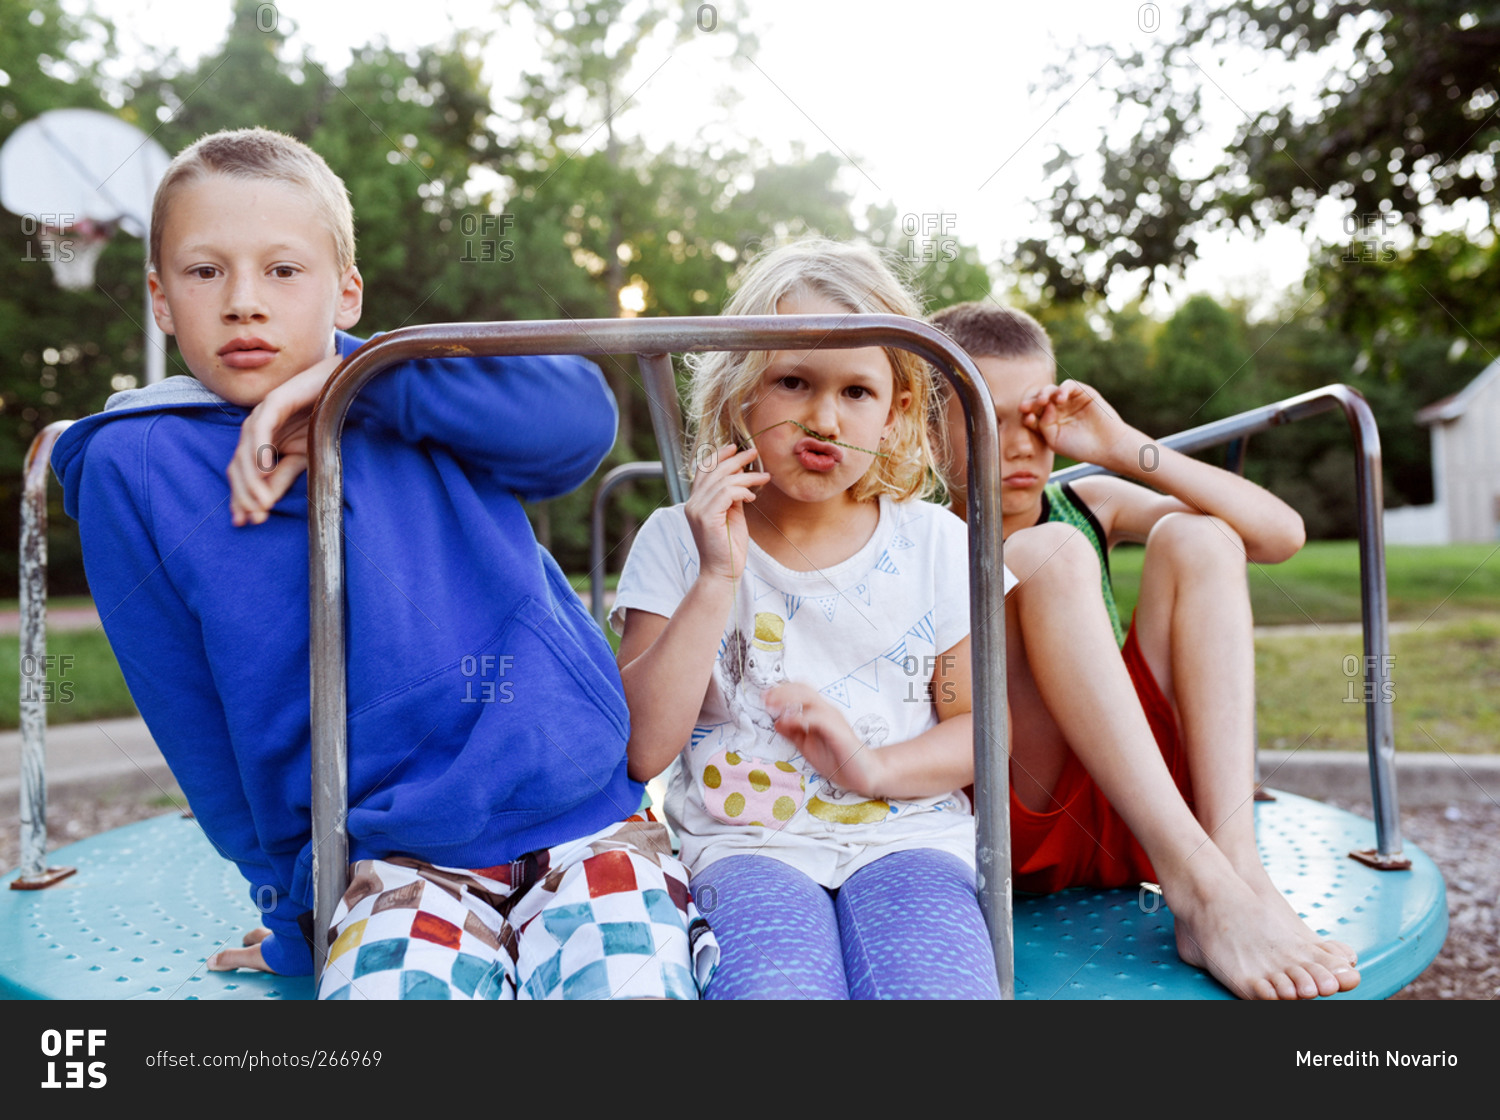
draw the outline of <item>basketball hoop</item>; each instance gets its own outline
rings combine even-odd
[[[133,125],[113,115],[89,109],[53,109],[21,124],[0,143],[0,205],[22,218],[22,234],[37,241],[27,260],[46,259],[60,288],[75,291],[93,286],[97,260],[116,229],[148,241],[153,194],[171,160],[161,145]],[[165,376],[165,341],[153,314],[149,288],[143,289],[145,383],[153,384]]]
[[[93,286],[96,264],[114,231],[114,224],[84,219],[66,229],[42,224],[35,232],[41,244],[41,259],[50,263],[57,286],[67,291],[83,291]]]

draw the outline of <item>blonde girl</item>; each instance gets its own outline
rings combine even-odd
[[[622,575],[612,621],[622,638],[619,662],[633,721],[628,750],[632,778],[649,780],[678,758],[665,806],[693,876],[693,894],[719,937],[723,955],[708,998],[996,996],[994,964],[973,887],[974,827],[964,789],[972,780],[966,530],[952,513],[924,500],[936,476],[927,430],[931,370],[908,352],[875,347],[709,355],[695,363],[690,408],[695,478],[686,504],[659,511],[642,527]],[[879,257],[863,247],[809,239],[766,253],[750,263],[725,311],[730,315],[921,315],[917,301]]]

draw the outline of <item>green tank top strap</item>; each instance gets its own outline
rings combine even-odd
[[[1081,500],[1067,483],[1048,483],[1044,489],[1042,510],[1038,524],[1050,521],[1064,522],[1080,530],[1093,545],[1100,560],[1102,597],[1118,644],[1123,646],[1126,635],[1113,594],[1108,553],[1101,526],[1087,505]]]

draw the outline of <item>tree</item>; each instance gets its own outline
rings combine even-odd
[[[1486,206],[1492,242],[1500,119],[1495,112],[1500,65],[1500,5],[1466,0],[1387,0],[1373,6],[1341,0],[1222,0],[1185,10],[1179,38],[1119,61],[1123,76],[1115,88],[1116,103],[1142,126],[1139,136],[1101,142],[1099,185],[1084,185],[1077,156],[1061,150],[1049,165],[1053,193],[1045,204],[1058,235],[1023,245],[1023,258],[1060,299],[1105,287],[1119,270],[1134,270],[1143,286],[1171,275],[1196,256],[1201,232],[1215,228],[1265,229],[1274,223],[1304,224],[1321,198],[1339,199],[1349,207],[1351,240],[1363,241],[1404,225],[1419,247],[1435,215],[1470,200]],[[1233,43],[1289,61],[1316,57],[1327,69],[1315,97],[1289,95],[1282,106],[1250,112],[1214,166],[1196,174],[1192,169],[1207,132],[1201,105],[1210,79],[1198,56]]]

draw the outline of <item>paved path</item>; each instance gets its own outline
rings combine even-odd
[[[91,606],[75,608],[50,608],[48,612],[48,630],[82,630],[94,628],[99,625],[99,617],[95,608]],[[11,635],[19,633],[19,612],[14,610],[0,612],[0,634]]]

